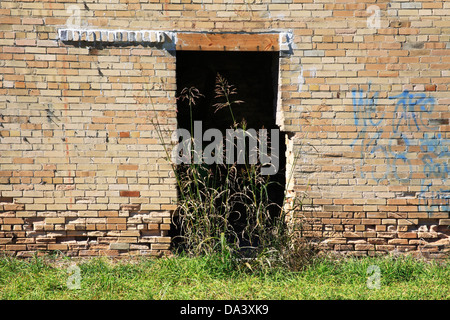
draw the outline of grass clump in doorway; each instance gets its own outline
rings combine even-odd
[[[301,208],[303,199],[296,199],[295,206],[288,209],[285,198],[281,204],[273,201],[270,192],[272,186],[277,183],[268,175],[261,174],[264,163],[249,160],[250,144],[245,146],[244,163],[232,162],[227,161],[225,151],[214,155],[219,161],[208,165],[202,158],[195,146],[193,113],[197,101],[204,96],[195,87],[183,89],[178,97],[180,103],[185,103],[189,110],[190,119],[189,123],[190,137],[185,149],[189,150],[189,154],[183,154],[185,162],[177,165],[172,160],[172,154],[166,149],[167,158],[171,164],[176,178],[178,191],[178,201],[177,208],[173,216],[173,224],[179,231],[173,242],[175,251],[192,257],[213,256],[219,259],[229,269],[244,267],[253,272],[259,269],[282,265],[292,270],[300,270],[311,261],[316,253],[312,245],[300,238],[301,224],[292,219],[293,212]],[[255,135],[255,130],[248,130],[245,119],[237,120],[232,110],[245,102],[234,98],[238,90],[218,73],[215,85],[215,112],[229,111],[232,121],[229,128],[259,142],[261,137]],[[279,143],[271,140],[270,144]],[[262,151],[252,149],[257,153]],[[161,140],[164,135],[160,132]],[[229,145],[227,140],[224,144]]]

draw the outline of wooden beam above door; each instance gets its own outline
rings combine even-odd
[[[214,34],[202,33],[177,33],[176,50],[199,51],[279,51],[280,47],[279,42],[279,34],[252,34],[218,33]]]

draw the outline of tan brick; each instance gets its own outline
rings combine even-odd
[[[6,224],[23,224],[24,222],[22,218],[3,218],[3,223]]]
[[[6,250],[9,251],[23,251],[27,250],[27,246],[25,245],[6,245]]]
[[[62,224],[66,222],[65,218],[45,218],[45,223],[48,224]]]
[[[137,165],[128,165],[122,164],[124,165],[119,165],[118,170],[138,170],[139,168],[139,166]]]
[[[66,250],[68,249],[68,245],[66,244],[48,244],[48,250]]]

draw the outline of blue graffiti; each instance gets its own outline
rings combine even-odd
[[[401,123],[404,122],[408,128],[412,131],[411,122],[414,122],[415,128],[419,131],[425,128],[432,130],[437,128],[432,128],[426,125],[421,117],[425,113],[429,114],[433,111],[435,103],[435,99],[432,97],[426,97],[426,95],[422,93],[412,94],[407,90],[404,90],[401,94],[394,96],[389,97],[389,99],[397,99],[394,112],[395,114],[400,113],[396,123],[394,120],[393,126],[394,132],[397,132]],[[401,109],[401,112],[398,110]]]
[[[450,157],[450,139],[442,139],[441,133],[424,133],[424,139],[418,139],[421,152],[427,153],[427,152],[435,154],[438,158],[445,157]]]
[[[418,196],[419,202],[419,210],[428,212],[431,217],[431,212],[440,211],[450,211],[450,188],[446,187],[440,188],[436,190],[431,189],[432,185],[433,184],[429,183],[421,186],[420,192]]]
[[[371,115],[376,112],[376,108],[378,97],[378,92],[375,92],[370,98],[365,96],[363,90],[356,91],[354,88],[352,92],[355,125],[361,127],[361,130],[359,131],[357,136],[350,146],[354,147],[356,144],[360,144],[361,159],[363,159],[365,151],[373,153],[377,152],[377,151],[385,153],[384,147],[377,145],[377,141],[381,136],[382,130],[379,126],[383,120],[382,118],[377,121],[375,121]],[[368,132],[368,123],[373,128],[375,128],[375,132]],[[373,177],[371,178],[378,180],[373,173]],[[364,174],[361,170],[361,177],[364,177]],[[369,93],[370,91],[370,82],[369,84]]]
[[[446,162],[442,163],[435,162],[432,157],[428,154],[426,154],[421,158],[424,164],[423,172],[425,173],[427,179],[428,178],[433,178],[447,179],[449,172],[448,165]]]
[[[354,109],[354,113],[355,125],[359,126],[359,120],[362,120],[364,128],[367,124],[367,120],[369,120],[370,124],[375,127],[379,126],[383,119],[383,115],[380,117],[382,118],[375,122],[371,115],[373,113],[377,113],[376,107],[379,93],[377,92],[374,93],[371,98],[367,97],[364,97],[364,93],[361,89],[358,91],[359,97],[356,96],[356,89],[353,89],[352,92],[353,103]],[[369,82],[369,92],[371,85]],[[362,114],[364,116],[359,118]]]
[[[450,190],[447,186],[449,173],[450,139],[444,139],[436,126],[431,125],[431,114],[434,109],[436,102],[434,98],[423,93],[411,93],[407,90],[397,95],[388,97],[396,102],[392,118],[386,118],[386,110],[381,115],[377,107],[379,96],[378,92],[371,92],[370,85],[366,94],[363,90],[352,90],[352,96],[354,115],[354,122],[358,129],[357,135],[351,144],[353,149],[360,151],[361,159],[361,178],[370,178],[378,182],[389,179],[407,183],[413,179],[416,160],[419,159],[419,166],[422,177],[420,181],[421,189],[418,195],[420,210],[426,211],[431,215],[435,211],[449,211],[450,205]],[[383,167],[375,164],[370,167],[369,154],[371,158],[382,157],[384,161]]]

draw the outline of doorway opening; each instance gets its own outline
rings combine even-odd
[[[233,128],[233,123],[241,123],[245,121],[246,129],[267,129],[268,133],[272,129],[279,129],[276,123],[276,112],[278,93],[279,51],[273,51],[267,52],[245,51],[176,51],[177,98],[181,95],[184,88],[196,88],[201,95],[195,102],[192,108],[188,107],[186,101],[177,100],[177,116],[178,128],[191,131],[193,121],[201,121],[203,133],[209,129],[219,129],[225,138],[227,129]],[[279,132],[277,141],[270,141],[279,145],[278,158],[278,167],[276,173],[267,178],[272,181],[267,189],[269,200],[277,205],[270,208],[270,215],[274,216],[280,213],[280,209],[283,205],[286,180],[286,156],[285,133]],[[233,105],[231,114],[227,108],[217,108],[218,103],[216,82],[218,74],[236,89],[236,93],[232,98],[241,102]],[[241,208],[230,217],[231,223],[238,234],[243,230],[246,219],[245,210]],[[176,224],[171,227],[171,238],[178,236],[181,229]],[[203,148],[209,143],[203,142]]]

